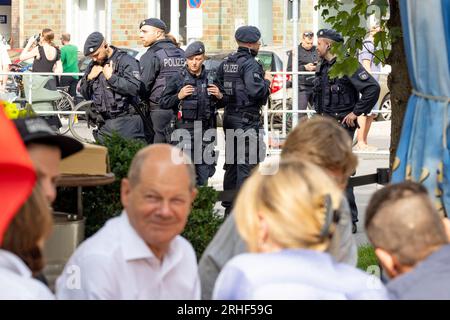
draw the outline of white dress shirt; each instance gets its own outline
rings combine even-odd
[[[55,298],[49,289],[42,283],[32,278],[32,272],[18,256],[8,251],[0,249],[0,299],[5,300],[54,300]]]
[[[69,260],[61,276],[56,281],[56,294],[58,299],[177,299],[200,299],[200,286],[197,267],[196,255],[190,243],[181,236],[177,236],[171,243],[168,251],[164,256],[162,262],[157,258],[131,225],[125,210],[120,216],[109,220],[96,234],[82,243]]]

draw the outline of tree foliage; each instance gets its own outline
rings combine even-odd
[[[347,11],[340,0],[319,0],[315,10],[322,10],[322,18],[334,29],[343,35],[344,39],[344,43],[333,43],[332,52],[337,55],[337,60],[330,72],[330,77],[341,77],[345,75],[351,75],[358,69],[358,53],[362,48],[364,39],[369,35],[366,26],[361,26],[362,17],[366,20],[373,14],[380,27],[381,31],[376,34],[374,38],[374,44],[376,49],[373,53],[375,57],[375,61],[385,65],[391,49],[391,44],[397,40],[401,34],[401,29],[397,27],[391,28],[387,27],[387,17],[389,9],[389,5],[388,0],[375,0],[371,1],[365,0],[354,0],[351,10]]]

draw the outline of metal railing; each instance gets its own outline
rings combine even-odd
[[[82,76],[85,74],[83,73],[63,73],[41,72],[32,72],[26,71],[28,72],[0,72],[0,76],[6,75],[11,76],[20,76],[29,78],[28,91],[29,99],[28,103],[32,104],[32,94],[33,76],[52,76],[56,77],[61,76]],[[53,113],[56,114],[60,112],[58,112]]]
[[[285,82],[286,82],[286,77],[282,77],[284,82],[282,99],[283,101],[283,108],[280,110],[275,110],[269,109],[269,104],[263,105],[263,116],[264,140],[267,147],[267,154],[278,154],[278,149],[271,148],[269,142],[270,133],[269,124],[269,114],[282,114],[282,136],[285,137],[287,133],[287,119],[286,114],[291,114],[295,115],[302,114],[316,114],[315,110],[294,110],[294,103],[292,110],[287,110],[287,90]],[[0,72],[0,75],[16,76],[29,77],[28,89],[28,103],[33,104],[32,95],[32,90],[33,76],[83,76],[85,73],[59,73],[37,72]],[[60,114],[64,115],[81,114],[85,114],[85,111],[61,111],[55,110],[53,111],[35,111],[36,114],[41,115],[45,115]],[[272,75],[280,74],[283,75],[292,75],[295,73],[282,71],[280,72],[271,72]],[[373,110],[372,112],[376,114],[387,113],[391,113],[391,110]],[[296,73],[299,75],[314,75],[316,72],[306,72],[302,71]],[[388,75],[386,72],[374,72],[371,74]],[[384,154],[388,154],[388,152],[379,151],[370,153]],[[222,109],[219,113],[223,113]]]

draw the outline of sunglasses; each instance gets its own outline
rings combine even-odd
[[[306,32],[302,34],[306,37],[314,37],[314,33],[312,32]]]

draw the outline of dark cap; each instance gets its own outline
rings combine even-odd
[[[141,28],[145,25],[152,26],[159,29],[164,30],[162,31],[166,32],[167,28],[166,24],[162,20],[155,18],[150,18],[141,22],[139,28]]]
[[[22,118],[14,120],[16,127],[20,134],[22,139],[26,145],[32,143],[56,146],[61,150],[61,157],[62,159],[80,151],[83,149],[83,144],[77,140],[66,136],[56,134],[44,119],[37,117],[33,118]]]
[[[186,48],[185,53],[186,58],[188,58],[192,56],[203,54],[205,53],[205,47],[202,41],[196,41],[192,43]]]
[[[320,29],[317,33],[317,37],[320,38],[326,38],[332,40],[336,42],[343,42],[344,40],[341,34],[332,29]]]
[[[238,41],[245,43],[254,43],[258,42],[261,37],[261,34],[258,28],[253,26],[241,26],[236,30],[235,35],[235,39]]]
[[[94,53],[102,44],[104,40],[104,39],[103,35],[99,32],[94,32],[90,34],[86,40],[84,47],[84,56],[88,56]]]

